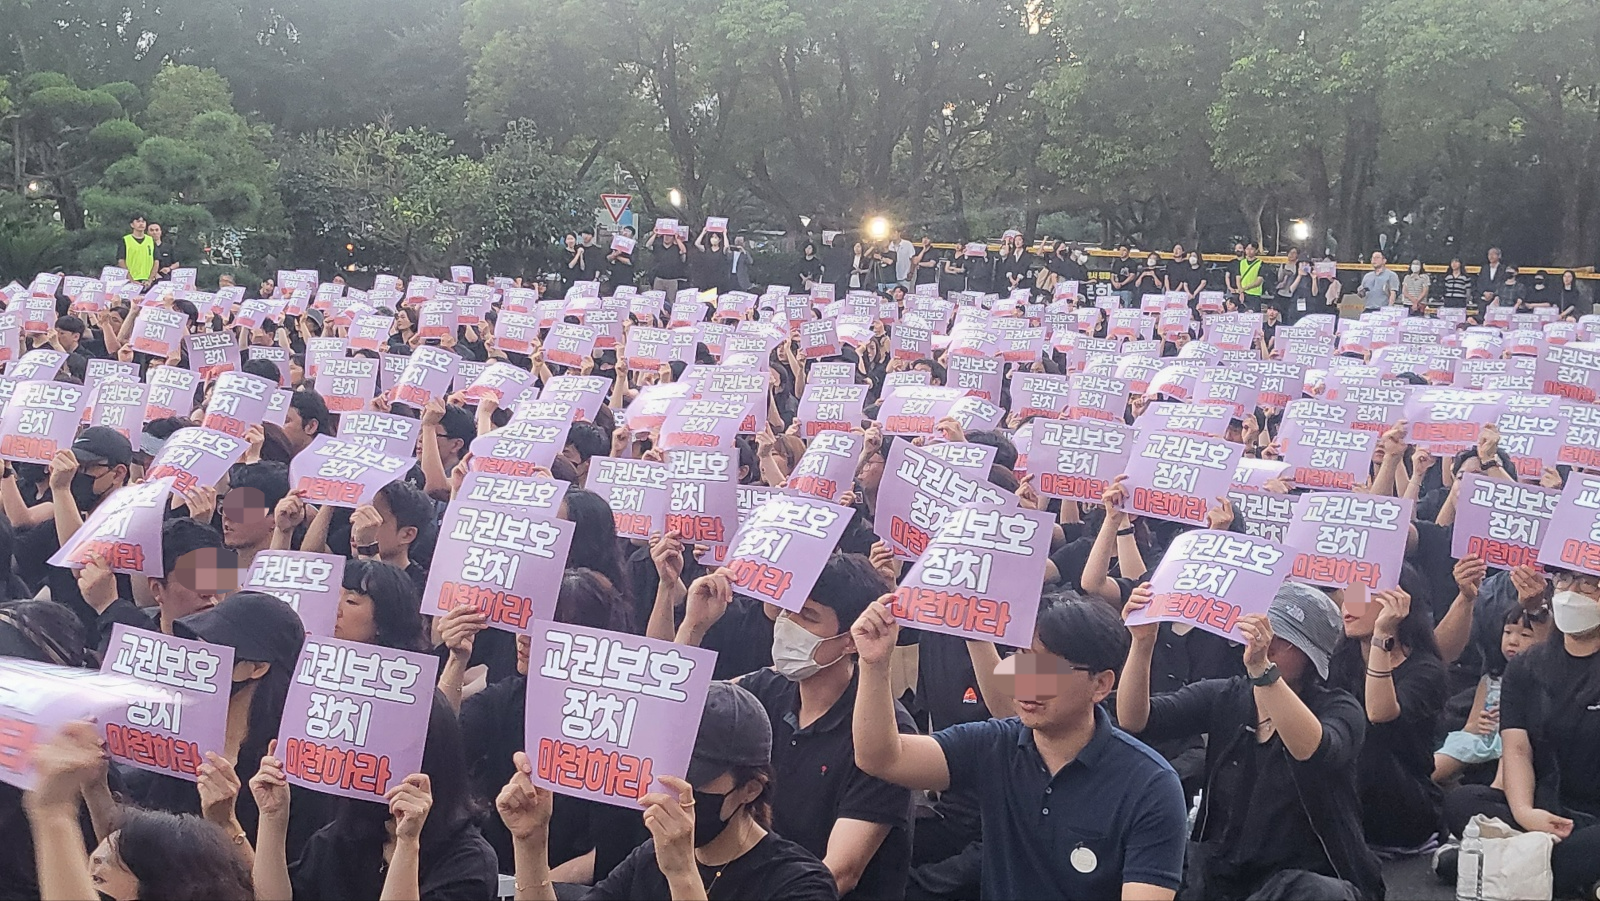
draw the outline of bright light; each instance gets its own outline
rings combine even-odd
[[[681,207],[683,203],[683,196],[681,190],[674,188],[669,190],[668,200],[673,207]]]
[[[877,241],[883,241],[889,236],[890,224],[884,216],[874,216],[866,224],[866,233],[870,240]]]
[[[1292,240],[1299,242],[1306,241],[1310,236],[1311,231],[1309,223],[1302,219],[1292,220],[1290,232]]]

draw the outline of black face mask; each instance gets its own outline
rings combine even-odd
[[[80,472],[73,476],[70,487],[71,496],[80,510],[89,510],[98,502],[99,496],[95,491],[96,477]]]
[[[693,794],[695,811],[694,836],[694,844],[696,848],[703,847],[715,840],[724,832],[731,820],[721,820],[720,812],[727,794],[716,794],[695,790]]]

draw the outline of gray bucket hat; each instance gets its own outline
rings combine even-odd
[[[1310,660],[1322,678],[1327,679],[1330,659],[1344,633],[1340,611],[1329,596],[1319,589],[1297,582],[1286,582],[1277,591],[1267,613],[1269,623],[1275,636],[1281,637],[1303,652]]]

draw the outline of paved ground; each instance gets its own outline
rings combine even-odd
[[[1450,901],[1454,896],[1453,887],[1442,886],[1431,872],[1431,854],[1420,857],[1387,862],[1383,868],[1389,901]]]

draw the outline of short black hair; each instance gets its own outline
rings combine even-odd
[[[246,901],[253,898],[251,873],[223,829],[198,816],[122,807],[115,825],[115,847],[117,856],[137,881],[137,896],[143,898],[207,898],[219,901]]]
[[[440,423],[444,430],[446,439],[461,439],[463,443],[463,455],[467,447],[477,436],[476,418],[462,406],[454,404],[446,404],[444,413]]]
[[[327,407],[325,400],[316,391],[306,388],[298,388],[291,393],[289,405],[297,412],[302,421],[316,421],[318,425],[318,434],[331,434],[333,418]]]
[[[810,599],[834,611],[841,631],[848,631],[869,605],[894,588],[865,556],[860,554],[835,552],[825,563],[810,593]]]
[[[571,424],[567,437],[566,445],[576,448],[580,460],[585,462],[595,456],[604,456],[609,453],[611,445],[609,434],[592,422],[578,421]]]
[[[270,513],[290,491],[288,468],[284,463],[264,460],[255,463],[243,464],[234,467],[229,473],[230,492],[242,488],[254,488],[260,491],[264,498],[264,506]]]
[[[241,364],[241,372],[269,380],[275,385],[283,385],[283,375],[276,363],[270,360],[259,358],[245,359]]]
[[[188,319],[191,324],[197,323],[201,317],[198,308],[190,301],[186,299],[178,299],[173,302],[173,309],[178,312],[183,313]]]
[[[54,328],[58,331],[73,333],[82,336],[86,331],[86,326],[83,320],[75,316],[69,315],[64,315],[59,317],[54,324]]]
[[[425,653],[429,648],[425,626],[420,611],[420,596],[415,581],[402,569],[381,561],[356,558],[346,561],[341,588],[372,598],[375,632],[372,643],[384,647]]]
[[[431,530],[434,523],[434,505],[424,492],[409,481],[402,479],[387,484],[378,490],[375,497],[380,497],[386,502],[399,528],[410,526],[418,528],[418,538],[416,543],[420,543],[423,534]]]
[[[183,556],[197,550],[212,548],[217,550],[219,557],[219,565],[227,565],[222,555],[233,553],[225,549],[220,531],[210,525],[198,522],[188,517],[179,517],[164,521],[161,529],[163,578],[170,576]]]
[[[1108,605],[1099,601],[1086,599],[1078,592],[1068,589],[1056,589],[1042,597],[1036,625],[1038,640],[1052,654],[1073,663],[1093,667],[1095,672],[1110,670],[1119,674],[1132,643],[1130,633],[1117,613]]]

